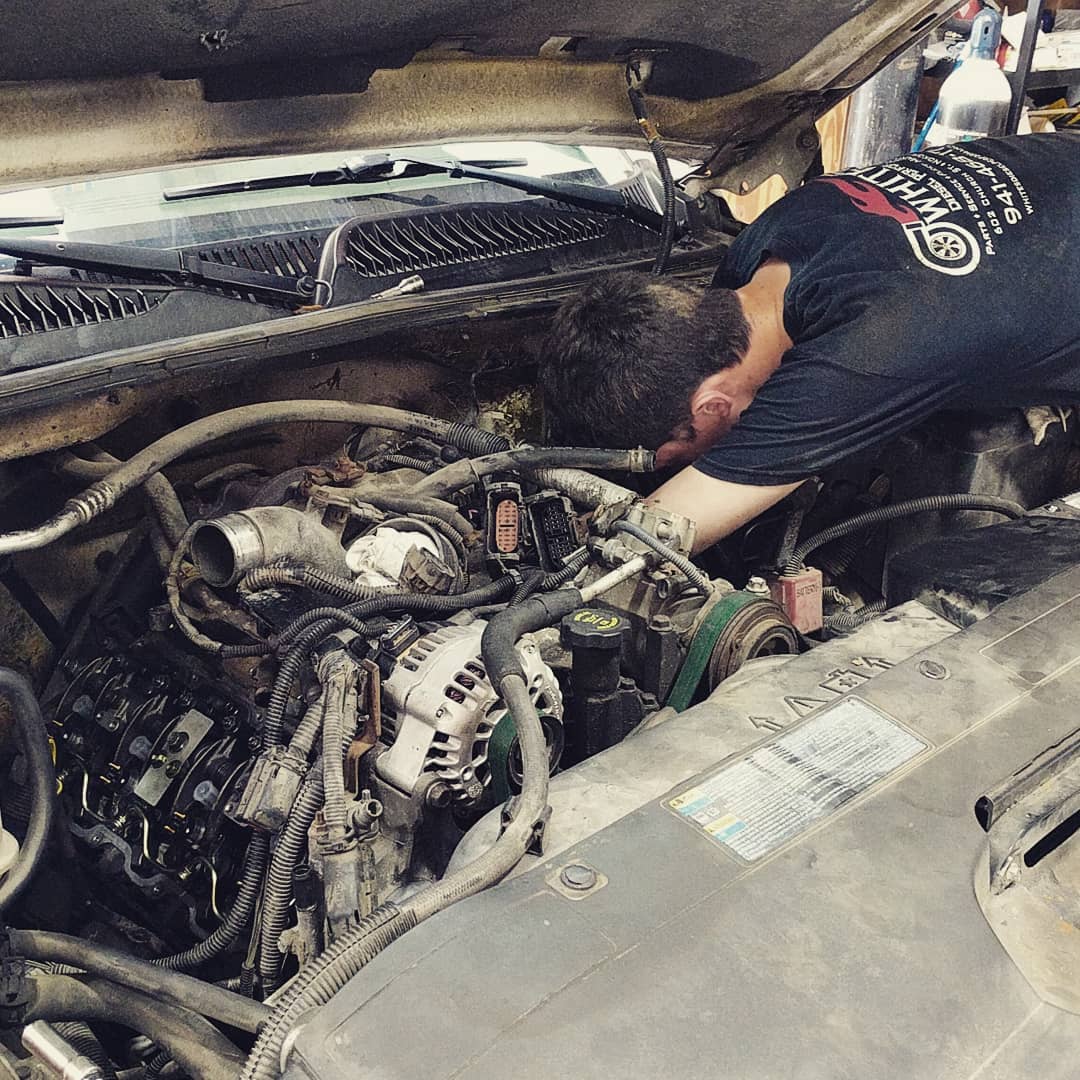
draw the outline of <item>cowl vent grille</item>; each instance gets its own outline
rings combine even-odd
[[[199,254],[203,260],[286,277],[297,277],[315,273],[325,235],[313,234],[307,235],[285,236],[256,240],[248,240],[200,247]]]
[[[164,294],[135,287],[105,287],[92,285],[4,284],[0,286],[0,338],[13,338],[122,320],[146,314],[161,303]]]
[[[546,213],[518,208],[492,208],[396,218],[357,225],[348,238],[344,255],[349,264],[361,277],[378,278],[469,263],[571,245],[604,237],[609,225],[608,221],[587,215],[558,211]]]

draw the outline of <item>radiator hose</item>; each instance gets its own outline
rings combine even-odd
[[[210,1023],[197,1013],[103,980],[91,979],[84,982],[71,976],[41,975],[28,980],[32,991],[25,1022],[63,1020],[102,1021],[121,1024],[149,1037],[168,1051],[173,1060],[191,1076],[204,1080],[233,1080],[243,1059],[241,1051]]]
[[[116,949],[73,936],[45,931],[10,929],[9,936],[13,953],[34,961],[65,964],[130,990],[151,1003],[171,1003],[246,1031],[254,1032],[269,1015],[267,1007],[219,987],[184,974],[159,967]],[[76,1014],[75,1017],[55,1017],[87,1019]]]
[[[534,841],[536,824],[547,808],[549,753],[540,719],[531,697],[515,644],[522,634],[550,625],[579,607],[582,595],[572,588],[534,597],[494,615],[483,634],[481,651],[487,673],[516,721],[523,762],[522,793],[511,803],[512,817],[496,843],[476,860],[400,904],[386,902],[299,972],[277,1003],[272,1017],[260,1034],[241,1075],[243,1080],[271,1080],[279,1074],[280,1051],[290,1030],[305,1013],[328,1002],[367,963],[405,932],[443,909],[498,882],[515,867]]]
[[[1026,509],[1019,503],[996,496],[967,493],[926,496],[871,509],[840,522],[810,537],[795,548],[788,560],[784,573],[796,574],[803,568],[806,559],[812,552],[829,543],[863,529],[893,521],[922,512],[966,510],[992,512],[1014,519],[1024,516]]]

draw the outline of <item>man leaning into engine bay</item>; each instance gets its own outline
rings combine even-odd
[[[541,380],[556,429],[567,438],[610,446],[656,448],[659,468],[688,465],[655,491],[652,501],[697,521],[696,549],[703,549],[759,515],[816,473],[860,450],[899,434],[940,409],[1072,404],[1080,400],[1080,305],[1066,289],[1080,278],[1080,134],[1062,133],[971,141],[812,181],[785,196],[737,236],[709,286],[621,271],[596,279],[558,309],[541,361]]]

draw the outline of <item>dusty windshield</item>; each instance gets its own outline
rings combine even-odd
[[[185,166],[0,193],[0,219],[63,218],[63,224],[2,230],[3,237],[50,236],[85,242],[121,243],[164,248],[211,243],[240,237],[325,228],[352,217],[379,217],[409,207],[433,207],[468,201],[505,201],[521,195],[487,182],[437,175],[417,176],[373,183],[327,187],[300,187],[226,194],[177,202],[165,201],[165,190],[333,169],[357,155],[347,149],[325,153],[244,159]],[[519,141],[447,144],[442,146],[384,148],[380,152],[392,157],[414,153],[459,159],[512,159],[525,163],[502,171],[528,176],[564,178],[602,186],[617,183],[652,162],[645,153],[608,148],[571,147]]]

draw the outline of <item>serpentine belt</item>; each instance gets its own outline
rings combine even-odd
[[[710,608],[696,631],[686,658],[664,704],[680,713],[689,706],[705,672],[717,642],[727,626],[739,611],[762,600],[759,595],[742,591],[735,591],[724,596]]]

